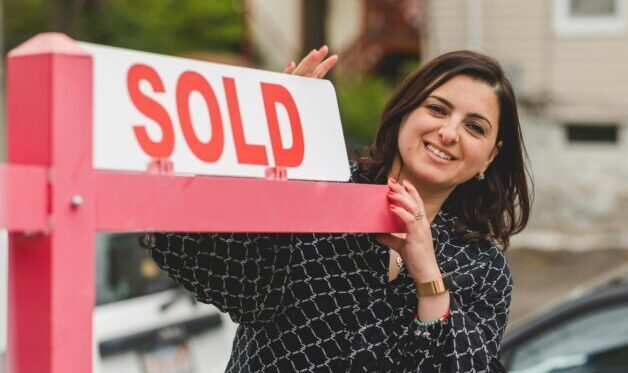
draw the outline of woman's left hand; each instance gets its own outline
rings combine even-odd
[[[430,222],[426,216],[423,201],[414,186],[404,179],[401,184],[389,178],[388,184],[390,189],[388,195],[391,211],[403,221],[406,227],[405,239],[390,234],[380,235],[376,238],[382,243],[388,246],[400,255],[409,273],[417,283],[432,281],[442,276],[436,260],[432,238]]]

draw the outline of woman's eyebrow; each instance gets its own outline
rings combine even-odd
[[[429,98],[433,98],[439,101],[450,108],[451,109],[453,109],[454,105],[450,102],[444,98],[439,96],[434,95],[430,95]]]
[[[493,127],[492,123],[486,118],[483,116],[477,113],[469,113],[468,115],[469,117],[478,119],[483,120],[487,122],[491,128]]]
[[[454,105],[451,102],[444,98],[436,95],[430,95],[429,98],[431,98],[435,99],[439,101],[450,109],[454,109]],[[469,113],[468,116],[472,118],[483,120],[487,122],[491,128],[493,127],[492,123],[485,117],[482,115],[478,113]]]

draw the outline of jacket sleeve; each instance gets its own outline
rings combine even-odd
[[[199,233],[154,233],[149,248],[152,257],[161,269],[167,272],[170,277],[190,291],[199,302],[212,304],[222,311],[228,313],[235,323],[262,323],[271,320],[280,309],[289,272],[290,248],[290,235],[284,234],[263,235],[259,234]]]
[[[424,371],[428,365],[440,372],[488,372],[492,360],[497,358],[500,344],[507,322],[511,298],[512,280],[505,257],[501,252],[497,251],[488,264],[488,269],[483,272],[483,278],[473,279],[480,285],[473,292],[469,302],[464,299],[460,293],[451,292],[450,318],[445,322],[427,328],[428,335],[422,333],[412,319],[409,329],[411,342],[409,348],[416,353],[411,371]],[[415,358],[419,356],[423,357],[420,361]]]

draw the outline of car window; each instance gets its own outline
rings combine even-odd
[[[628,310],[628,304],[609,306],[601,309],[597,308],[586,314],[567,320],[519,345],[514,351],[508,367],[510,372],[590,372],[611,371],[628,366]]]
[[[134,233],[115,234],[107,233],[101,233],[96,235],[96,298],[97,305],[100,305],[133,298],[158,292],[176,287],[176,285],[164,272],[160,270],[150,256],[148,250],[142,247],[139,243],[140,234]]]

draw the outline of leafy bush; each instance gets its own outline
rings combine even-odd
[[[244,35],[244,25],[243,16],[236,8],[234,1],[216,0],[85,0],[5,0],[5,30],[7,37],[7,50],[37,33],[47,31],[58,31],[67,33],[75,39],[116,46],[168,54],[202,50],[223,51],[234,51],[239,49]]]
[[[393,88],[387,81],[379,77],[370,75],[366,75],[354,80],[339,82],[336,85],[341,117],[344,131],[348,143],[355,146],[370,144],[378,127],[379,117],[386,102],[392,94]]]

